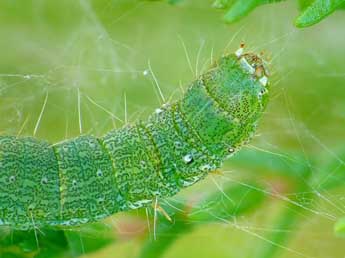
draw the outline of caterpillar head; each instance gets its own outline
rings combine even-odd
[[[218,167],[226,157],[233,154],[254,135],[256,126],[266,106],[268,99],[268,79],[269,73],[264,60],[260,56],[253,53],[243,53],[243,48],[233,54],[229,54],[222,57],[216,62],[214,66],[193,83],[179,104],[183,118],[187,123],[189,128],[196,132],[196,142],[203,146],[208,155],[187,155],[185,161],[186,165],[189,169],[184,171],[178,177],[184,181],[184,187],[194,183],[202,178],[208,173]]]
[[[218,129],[218,134],[210,135],[211,139],[220,139],[217,144],[224,142],[228,143],[229,149],[236,150],[250,139],[253,135],[258,121],[265,109],[268,101],[269,83],[269,72],[267,68],[267,63],[261,56],[254,53],[244,53],[243,46],[233,54],[228,54],[220,58],[208,73],[204,75],[202,80],[209,93],[221,109],[227,116],[232,124],[224,124],[221,128],[228,128],[223,130]],[[222,134],[221,138],[219,134]]]
[[[213,96],[225,110],[231,116],[235,122],[242,124],[247,124],[257,119],[264,110],[268,101],[269,81],[269,71],[267,67],[267,63],[261,56],[254,53],[244,53],[244,47],[243,45],[233,54],[226,55],[221,58],[204,77],[203,81],[209,91]]]
[[[248,73],[253,74],[256,78],[261,79],[261,83],[265,86],[266,86],[268,82],[268,78],[270,74],[267,65],[267,61],[262,58],[263,53],[260,53],[260,55],[258,55],[254,53],[243,53],[244,49],[244,44],[241,44],[240,48],[235,52],[235,54],[240,61],[242,68],[248,72]]]

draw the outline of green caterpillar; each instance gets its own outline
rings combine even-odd
[[[267,71],[264,61],[258,56],[252,53],[244,54],[242,46],[235,54],[229,54],[219,59],[211,68],[192,83],[182,99],[172,104],[166,104],[160,108],[145,122],[140,122],[112,131],[101,137],[85,135],[52,145],[45,141],[30,137],[0,136],[0,225],[7,225],[15,229],[27,230],[37,227],[58,226],[72,226],[99,220],[119,211],[134,209],[148,205],[158,198],[173,196],[182,188],[192,185],[203,178],[210,172],[221,166],[224,159],[232,155],[253,136],[258,121],[264,110],[268,100]]]

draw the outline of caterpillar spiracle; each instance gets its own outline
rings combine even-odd
[[[31,137],[0,136],[0,225],[7,225],[15,229],[25,230],[37,227],[58,226],[72,226],[99,220],[117,212],[128,210],[150,205],[155,199],[173,196],[183,188],[192,185],[205,177],[210,172],[220,167],[225,159],[233,154],[253,136],[257,123],[265,108],[268,100],[268,73],[264,59],[253,53],[244,53],[242,46],[237,52],[221,57],[211,68],[192,82],[183,97],[177,102],[164,105],[151,115],[146,122],[139,121],[133,125],[127,125],[120,129],[115,129],[100,137],[85,135],[54,144]]]

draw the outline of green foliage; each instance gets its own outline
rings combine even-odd
[[[191,210],[188,216],[189,220],[197,221],[207,223],[205,222],[219,221],[219,217],[225,220],[231,219],[237,216],[241,215],[254,209],[258,207],[264,201],[265,197],[264,189],[256,183],[252,182],[249,182],[229,187],[225,188],[222,192],[218,191],[212,195],[208,198],[199,203],[196,207]]]
[[[193,230],[198,225],[201,223],[210,223],[222,220],[226,221],[227,220],[232,219],[251,211],[260,206],[265,201],[265,194],[262,187],[251,181],[241,185],[230,186],[220,191],[215,192],[214,194],[203,200],[192,209],[190,207],[187,203],[174,205],[180,210],[177,211],[168,206],[163,207],[171,214],[175,213],[173,216],[173,224],[166,220],[160,220],[160,224],[157,233],[158,238],[156,241],[148,240],[143,247],[140,256],[142,258],[150,258],[161,257],[164,252],[173,244],[173,242],[183,235]]]
[[[71,230],[44,229],[25,231],[20,231],[5,229],[0,229],[0,257],[16,257],[20,258],[33,257],[74,257],[93,252],[107,245],[115,240],[111,228],[108,227],[100,223],[95,223]]]
[[[344,6],[345,0],[317,0],[313,1],[309,0],[300,0],[299,2],[302,12],[296,20],[295,25],[300,28],[310,26],[315,24],[319,22],[336,10]],[[223,8],[221,9],[229,8],[224,17],[224,20],[229,23],[236,21],[243,17],[257,7],[261,5],[274,3],[283,1],[281,0],[252,0],[244,1],[240,0],[234,1],[218,0],[214,2],[213,6],[217,8]]]
[[[280,246],[286,246],[295,233],[295,230],[305,217],[304,216],[313,202],[312,201],[316,196],[311,191],[308,185],[308,178],[305,178],[299,182],[301,183],[295,185],[294,195],[288,198],[288,201],[286,206],[272,223],[272,228],[279,228],[280,230],[271,232],[267,234],[266,238],[274,244],[266,243],[261,245],[258,252],[258,257],[267,258],[272,258],[277,256],[275,255],[281,251]]]
[[[249,13],[250,12],[255,8],[261,5],[283,1],[284,0],[256,0],[240,1],[242,0],[234,1],[227,1],[222,0],[214,2],[214,6],[218,8],[229,8],[224,17],[224,20],[229,23],[233,22],[238,20]]]
[[[301,11],[300,15],[297,18],[295,22],[296,27],[301,28],[311,26],[321,21],[331,14],[336,10],[345,8],[345,0],[300,0],[298,1]],[[269,4],[281,2],[287,0],[219,0],[214,0],[212,7],[219,9],[227,9],[226,13],[223,18],[225,22],[230,23],[235,22],[249,14],[252,11],[259,6]],[[175,4],[182,0],[169,0],[168,3]]]
[[[276,154],[250,149],[245,149],[232,158],[230,162],[235,165],[248,169],[252,172],[260,171],[265,173],[274,175],[278,176],[282,176],[292,178],[299,180],[307,176],[309,172],[309,165],[306,159],[299,153],[283,154],[285,155]]]
[[[68,242],[67,242],[63,231],[59,230],[43,230],[39,232],[29,231],[12,231],[4,229],[1,230],[0,245],[0,257],[33,257],[31,256],[40,257],[58,257],[68,250]]]
[[[115,241],[114,235],[111,227],[101,223],[96,223],[92,224],[83,226],[78,229],[68,230],[65,231],[65,236],[67,240],[69,247],[71,255],[74,257],[89,253],[96,251],[109,244]]]
[[[312,198],[311,194],[306,194],[301,197],[299,193],[305,191],[303,190],[309,189],[304,185],[300,185],[298,190],[297,188],[296,196],[290,198],[288,205],[280,212],[275,221],[272,222],[272,228],[276,228],[281,229],[277,231],[273,231],[269,233],[264,237],[272,243],[263,243],[259,248],[258,253],[256,257],[263,258],[270,258],[277,257],[277,255],[281,250],[278,246],[286,246],[289,240],[294,234],[295,230],[302,221],[303,215],[310,205],[311,201],[307,203],[303,203],[303,199],[305,198],[309,200]]]
[[[306,4],[302,4],[302,5],[304,9],[302,13],[303,14],[300,14],[295,23],[297,27],[307,27],[315,24],[319,22],[332,13],[337,9],[343,7],[345,2],[344,0],[315,0],[308,5]]]

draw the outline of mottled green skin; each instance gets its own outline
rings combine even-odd
[[[223,160],[230,156],[252,137],[258,120],[266,106],[267,94],[261,94],[264,88],[252,74],[248,74],[239,64],[238,58],[233,54],[223,58],[205,74],[192,83],[185,95],[180,101],[160,108],[146,121],[112,131],[102,137],[82,136],[53,145],[39,139],[7,136],[0,137],[0,224],[19,229],[27,229],[46,226],[71,226],[98,220],[119,211],[133,209],[148,205],[155,199],[174,195],[182,188],[193,184],[203,178],[210,172],[221,166]]]

